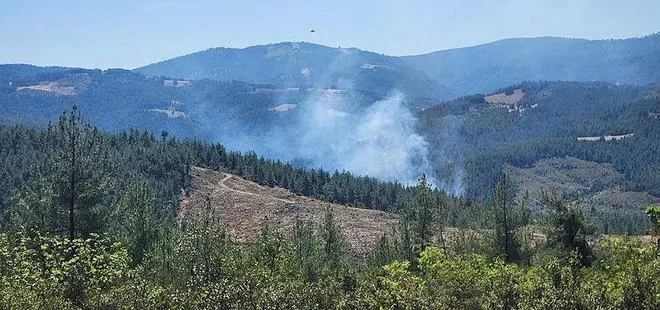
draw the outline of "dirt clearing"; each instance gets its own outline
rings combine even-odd
[[[327,207],[332,208],[336,219],[343,231],[346,240],[353,253],[362,256],[375,247],[378,240],[383,234],[391,232],[398,222],[398,217],[393,214],[379,211],[362,209],[333,204],[306,197],[296,195],[284,189],[265,187],[233,175],[197,167],[193,167],[190,172],[193,177],[192,193],[187,197],[183,195],[178,217],[180,222],[199,214],[207,201],[211,205],[214,216],[228,231],[234,239],[240,243],[249,243],[257,239],[263,224],[268,223],[269,227],[286,235],[290,233],[297,218],[318,223],[322,220]]]

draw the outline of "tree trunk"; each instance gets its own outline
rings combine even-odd
[[[70,129],[70,148],[71,155],[69,187],[70,192],[69,211],[69,239],[72,241],[75,237],[75,215],[76,193],[76,182],[75,178],[76,168],[76,133],[77,135],[75,125]]]

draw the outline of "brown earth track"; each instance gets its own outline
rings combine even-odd
[[[226,174],[225,173],[225,177],[221,180],[219,181],[218,185],[224,189],[230,191],[241,194],[259,197],[263,197],[263,195],[258,194],[244,191],[238,190],[231,188],[224,183],[232,177],[232,175]],[[290,200],[278,198],[276,197],[269,197],[271,198],[282,202],[292,204],[296,202]]]

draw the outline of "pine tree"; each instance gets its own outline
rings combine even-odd
[[[101,213],[113,180],[111,176],[112,168],[107,147],[104,138],[100,132],[88,122],[82,120],[80,113],[75,105],[69,114],[63,113],[57,126],[49,126],[46,139],[48,151],[48,158],[45,164],[45,170],[50,170],[50,178],[53,185],[55,207],[59,213],[64,213],[67,222],[62,225],[68,233],[68,237],[72,240],[79,234],[85,234],[99,230],[101,223]]]
[[[128,185],[122,189],[121,194],[113,206],[110,216],[109,230],[118,236],[124,245],[128,247],[130,251],[133,264],[137,265],[141,264],[146,254],[155,242],[158,235],[160,226],[168,221],[161,218],[159,213],[157,195],[149,187],[147,183],[143,181],[131,180]]]
[[[501,256],[507,262],[517,262],[521,257],[521,242],[518,235],[519,229],[528,223],[528,213],[523,203],[516,207],[511,201],[510,188],[506,174],[501,173],[500,180],[493,190],[493,194],[490,202],[493,219],[494,243],[494,247],[497,255]]]
[[[442,206],[439,202],[437,196],[433,191],[430,186],[425,175],[422,175],[417,185],[412,189],[412,196],[407,202],[404,207],[404,221],[410,224],[410,231],[414,244],[419,246],[417,253],[421,252],[430,244],[435,233],[439,232],[441,245],[446,255],[446,248],[443,234],[444,218],[442,212]],[[407,227],[402,231],[407,231]]]
[[[656,237],[660,236],[660,206],[654,205],[649,205],[646,209],[646,213],[648,216],[651,222],[652,226],[650,231],[651,235],[656,236]],[[660,249],[660,237],[659,239],[658,237],[657,242],[658,249]]]
[[[592,250],[586,238],[593,233],[595,229],[585,218],[581,208],[577,205],[569,204],[556,193],[551,196],[544,195],[543,200],[550,210],[551,214],[550,222],[551,226],[547,238],[547,243],[550,248],[558,250],[566,255],[572,252],[577,252],[581,266],[590,266],[594,258]]]
[[[345,254],[345,243],[341,229],[337,224],[334,217],[334,214],[331,208],[327,206],[321,230],[321,236],[323,240],[323,251],[326,262],[331,269],[334,269],[340,266]]]

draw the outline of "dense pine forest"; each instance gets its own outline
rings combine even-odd
[[[558,193],[547,193],[542,200],[542,211],[532,209],[527,201],[514,202],[508,177],[500,173],[486,200],[459,199],[431,187],[424,176],[413,187],[340,172],[304,169],[249,153],[229,152],[221,145],[134,130],[111,134],[103,133],[86,121],[76,108],[41,129],[0,125],[0,192],[2,212],[0,242],[0,309],[124,309],[145,308],[262,309],[266,308],[309,309],[379,309],[564,309],[609,308],[656,309],[660,306],[660,244],[634,236],[599,236],[599,222],[582,209],[579,200],[567,200]],[[282,234],[264,225],[257,243],[238,244],[214,217],[210,203],[198,217],[183,225],[176,220],[180,199],[191,192],[190,168],[196,166],[233,173],[263,185],[280,187],[325,201],[392,212],[400,216],[398,228],[383,236],[367,257],[356,257],[348,248],[340,224],[329,208],[321,222],[297,221],[290,234]],[[639,232],[659,233],[660,210],[651,206]]]

